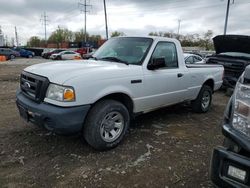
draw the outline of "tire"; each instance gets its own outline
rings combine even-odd
[[[33,56],[32,55],[28,55],[28,58],[33,58]]]
[[[212,89],[211,87],[207,85],[203,85],[200,91],[198,96],[197,97],[193,102],[192,100],[192,110],[195,112],[199,113],[203,113],[207,112],[210,108],[212,100]]]
[[[15,55],[11,54],[13,55],[10,55],[10,59],[15,59]]]
[[[83,130],[83,134],[85,139],[89,145],[98,150],[102,151],[111,149],[117,146],[121,141],[126,133],[130,123],[130,118],[129,113],[126,107],[121,103],[117,101],[113,100],[102,100],[94,105],[90,111],[87,117]]]

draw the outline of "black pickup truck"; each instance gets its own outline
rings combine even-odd
[[[214,46],[216,52],[217,53],[207,58],[206,63],[211,64],[219,64],[224,66],[225,73],[224,71],[224,73],[223,86],[227,88],[234,88],[235,85],[237,81],[240,76],[244,71],[246,67],[246,66],[250,64],[250,36],[236,35],[219,35],[213,38]]]

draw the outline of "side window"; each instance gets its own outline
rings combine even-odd
[[[196,56],[194,56],[194,62],[198,62],[203,60],[199,57],[197,56]]]
[[[156,46],[151,58],[151,60],[155,58],[160,58],[164,59],[165,63],[165,67],[168,68],[178,68],[178,60],[176,48],[175,44],[171,42],[159,42]]]
[[[188,57],[185,61],[186,64],[193,64],[194,63],[193,56],[189,56],[191,57]]]

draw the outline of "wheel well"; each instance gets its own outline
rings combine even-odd
[[[112,99],[120,102],[124,105],[125,105],[131,115],[133,114],[133,109],[134,107],[132,99],[127,95],[123,93],[114,93],[103,97],[97,101],[97,102],[104,99]]]
[[[212,79],[208,79],[203,85],[205,85],[210,86],[213,91],[214,89],[214,81]]]

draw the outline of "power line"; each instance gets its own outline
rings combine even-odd
[[[87,23],[86,14],[90,11],[86,9],[90,8],[88,7],[92,7],[92,5],[88,4],[87,4],[86,0],[84,0],[84,3],[78,2],[78,6],[82,9],[79,10],[84,13],[84,21],[85,19],[84,28],[84,41],[86,45],[87,39],[86,32],[87,34],[86,29],[86,21]]]
[[[44,26],[45,41],[45,47],[47,43],[47,28],[46,28],[48,24],[48,20],[49,22],[48,17],[46,14],[46,12],[45,12],[41,15],[41,19],[40,20]]]

